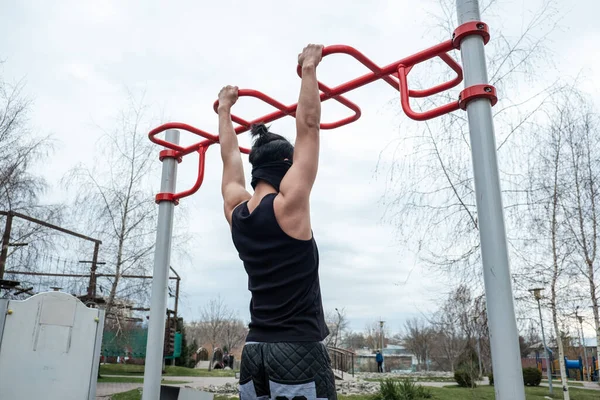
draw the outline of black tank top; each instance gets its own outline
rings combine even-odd
[[[251,321],[249,327],[248,342],[308,342],[323,340],[329,333],[324,319],[318,271],[319,263],[318,249],[314,237],[310,240],[300,240],[292,238],[283,231],[275,218],[273,202],[277,194],[273,193],[265,196],[251,214],[245,202],[234,209],[232,216],[232,233],[233,241],[248,275],[248,288],[252,295],[250,306]]]

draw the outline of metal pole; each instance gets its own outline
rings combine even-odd
[[[581,334],[581,342],[583,347],[584,357],[585,367],[586,369],[587,381],[590,381],[590,370],[588,365],[587,352],[585,341],[584,333],[582,324],[583,318],[583,317],[577,315],[577,312],[576,314],[580,324]]]
[[[549,394],[552,396],[553,392],[551,365],[550,366],[551,360],[550,353],[546,343],[544,330],[540,303],[540,299],[536,294],[536,299],[538,304],[538,308],[543,344],[545,350],[547,365],[547,372],[549,387]]]
[[[481,356],[480,337],[478,333],[477,334],[477,347],[478,357],[479,375],[481,377],[483,377],[483,372]]]
[[[500,184],[497,159],[495,135],[490,100],[482,98],[468,102],[467,109],[473,165],[482,259],[486,294],[486,298],[496,396],[496,400],[525,400],[524,388],[512,289]],[[479,84],[488,84],[487,70],[483,38],[477,35],[469,35],[461,41],[461,54],[466,87]],[[480,20],[479,4],[477,0],[457,0],[457,15],[459,24]]]
[[[382,372],[385,372],[385,358],[383,348],[384,350],[384,335],[383,333],[384,321],[381,320],[380,322],[380,326],[381,346],[381,354],[383,359],[382,366]]]
[[[90,272],[90,277],[87,296],[88,297],[88,301],[92,299],[96,300],[96,273],[98,262],[98,258],[99,248],[100,242],[95,242],[91,267]]]
[[[5,229],[3,235],[2,242],[2,246],[0,252],[0,280],[4,280],[4,274],[8,252],[10,237],[11,229],[12,227],[13,213],[9,211],[6,215]]]
[[[168,284],[173,224],[174,202],[162,200],[159,204],[152,287],[145,366],[142,400],[159,400],[163,359],[163,352],[165,329],[165,317],[167,306]],[[161,185],[161,193],[174,193],[175,189],[177,170],[177,159],[170,157],[163,158]],[[179,143],[179,130],[167,130],[166,135],[166,141],[177,144]]]
[[[178,305],[180,289],[180,282],[181,278],[180,277],[174,268],[171,265],[170,270],[173,271],[176,276],[176,288],[174,310],[175,316],[178,316]]]

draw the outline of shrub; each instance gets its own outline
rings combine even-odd
[[[407,379],[400,381],[389,379],[381,382],[379,392],[375,395],[374,400],[420,400],[434,398],[428,389],[416,384],[412,381]]]
[[[542,379],[542,373],[536,368],[523,368],[523,377],[525,385],[530,386],[539,386]]]
[[[493,386],[494,384],[494,378],[493,373],[490,373],[488,376],[489,380],[489,384]]]
[[[457,383],[460,387],[467,387],[472,388],[476,387],[476,384],[472,374],[466,369],[460,368],[456,370],[454,374],[454,378]]]

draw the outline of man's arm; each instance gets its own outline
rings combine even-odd
[[[299,63],[302,69],[302,80],[296,116],[296,127],[297,133],[294,152],[293,165],[283,179],[280,186],[280,192],[284,200],[286,209],[300,208],[308,212],[310,193],[317,175],[319,152],[319,139],[321,108],[320,94],[316,74],[316,69],[321,59],[323,46],[317,45],[308,45],[299,56]]]
[[[218,109],[219,123],[219,139],[221,152],[221,156],[223,163],[222,194],[224,201],[224,210],[227,221],[231,224],[231,216],[234,208],[241,203],[252,196],[245,190],[245,180],[242,160],[237,137],[231,119],[231,108],[238,98],[238,88],[234,86],[225,86],[219,94],[219,105]]]

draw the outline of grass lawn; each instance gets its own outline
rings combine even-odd
[[[494,387],[490,386],[480,386],[474,389],[467,389],[456,386],[449,386],[442,388],[429,388],[435,399],[442,400],[495,400]],[[571,400],[598,400],[600,392],[596,391],[577,389],[570,390]],[[548,394],[548,388],[544,387],[526,387],[526,400],[543,400]],[[563,399],[562,392],[554,389],[553,399]]]
[[[231,370],[210,370],[212,371],[174,366],[166,366],[166,371],[162,376],[187,376],[210,377],[235,377],[235,371]],[[144,370],[144,365],[113,364],[100,365],[100,375],[120,375],[143,376]]]
[[[481,386],[474,389],[466,389],[455,386],[441,388],[428,388],[434,396],[434,400],[494,400],[494,388],[490,386]],[[576,389],[570,390],[571,400],[597,400],[599,397],[599,391]],[[526,400],[543,400],[548,394],[548,388],[540,387],[526,387]],[[112,396],[112,400],[141,400],[141,395],[138,389]],[[358,395],[352,396],[345,396],[339,395],[338,400],[371,400],[373,396],[362,396]],[[230,400],[237,399],[237,397],[215,396],[215,400]],[[553,399],[562,399],[562,393],[555,390]]]
[[[401,381],[405,379],[409,379],[410,381],[421,382],[450,382],[454,383],[455,379],[452,377],[400,377],[396,378],[392,378],[390,379]],[[386,379],[374,378],[366,378],[362,380],[373,382],[380,382]]]
[[[141,390],[135,389],[130,391],[129,391],[113,395],[112,394],[111,400],[141,400]]]
[[[97,382],[100,383],[143,383],[143,377],[116,377],[110,376],[108,377],[100,377]],[[180,384],[189,383],[189,381],[169,380],[163,379],[162,382],[164,384]]]
[[[578,387],[582,387],[584,386],[583,383],[575,381],[569,381],[568,383],[569,387],[574,386]],[[553,387],[556,386],[561,386],[560,379],[554,379],[553,382]],[[548,380],[543,378],[542,383],[548,384]]]

